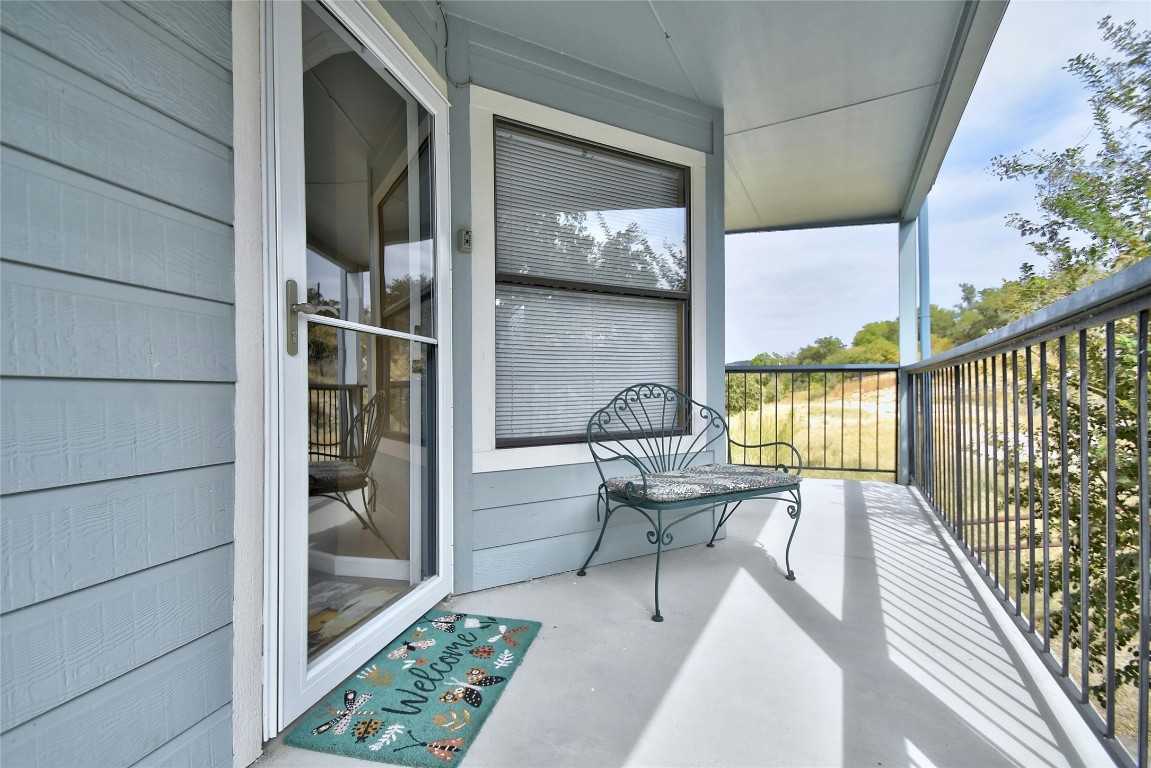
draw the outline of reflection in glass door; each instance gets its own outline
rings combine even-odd
[[[360,53],[361,47],[322,9],[304,5],[302,18],[304,166],[306,221],[306,302],[317,309],[307,320],[307,422],[307,657],[311,664],[438,570],[433,545],[435,500],[429,428],[434,409],[435,309],[430,114],[392,76]]]
[[[263,4],[266,40],[265,95],[268,104],[264,153],[268,196],[269,289],[283,301],[268,316],[269,332],[279,341],[268,361],[269,449],[265,735],[275,735],[451,591],[451,428],[436,416],[450,408],[450,320],[447,212],[447,101],[362,2],[286,1]]]

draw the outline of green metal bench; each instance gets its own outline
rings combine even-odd
[[[783,442],[748,445],[731,439],[726,420],[719,412],[666,385],[646,383],[627,387],[591,416],[587,429],[587,442],[602,480],[598,490],[597,519],[603,518],[599,538],[577,575],[582,576],[601,545],[611,517],[620,508],[632,509],[643,515],[651,526],[646,538],[656,547],[655,586],[655,611],[652,621],[663,621],[658,602],[661,550],[673,542],[671,530],[682,522],[705,512],[719,513],[708,547],[713,547],[718,531],[745,500],[778,494],[788,502],[786,512],[794,520],[785,550],[786,580],[796,579],[790,565],[790,549],[801,514],[800,475],[803,461],[794,446]],[[731,464],[731,448],[774,449],[775,464],[768,467]],[[717,449],[724,449],[728,463],[705,463]],[[608,476],[620,461],[626,471],[637,470],[638,474]],[[700,417],[706,426],[693,425],[693,415]],[[672,513],[676,518],[665,523],[665,513]]]

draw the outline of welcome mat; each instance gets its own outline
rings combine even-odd
[[[296,747],[380,762],[413,766],[438,766],[463,759],[540,629],[540,622],[477,615],[429,613],[409,628],[321,702],[287,736],[283,742]]]

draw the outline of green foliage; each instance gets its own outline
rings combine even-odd
[[[1016,213],[1008,217],[1008,224],[1019,231],[1033,251],[1049,263],[1051,274],[1059,274],[1073,291],[1099,277],[1099,269],[1115,270],[1151,255],[1151,42],[1151,32],[1136,30],[1134,23],[1116,24],[1107,16],[1098,25],[1115,50],[1115,59],[1080,54],[1065,67],[1089,90],[1094,126],[1100,146],[1092,155],[1084,143],[1056,152],[1034,150],[992,159],[992,170],[1002,179],[1026,179],[1035,182],[1040,218],[1034,221]]]
[[[874,321],[866,324],[854,335],[852,343],[852,347],[861,347],[879,341],[885,341],[897,347],[898,343],[899,325],[897,320],[886,320],[884,321]]]
[[[795,363],[803,365],[819,365],[827,362],[832,355],[846,348],[843,343],[838,337],[829,336],[816,339],[812,344],[801,348],[795,355]]]

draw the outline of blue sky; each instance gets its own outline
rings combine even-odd
[[[986,289],[1018,275],[1020,265],[1035,258],[1016,231],[1005,226],[1005,216],[1012,212],[1034,212],[1033,187],[1025,182],[1000,182],[987,170],[992,157],[1032,148],[1057,150],[1091,139],[1091,122],[1084,89],[1062,66],[1080,52],[1110,53],[1096,25],[1108,13],[1116,20],[1134,19],[1143,30],[1151,26],[1151,3],[1140,0],[1118,2],[1015,0],[1011,1],[929,200],[932,303],[951,307],[959,301],[959,282]],[[727,236],[726,361],[744,360],[764,351],[791,352],[821,336],[837,336],[847,343],[863,323],[897,316],[896,226],[879,226]]]

